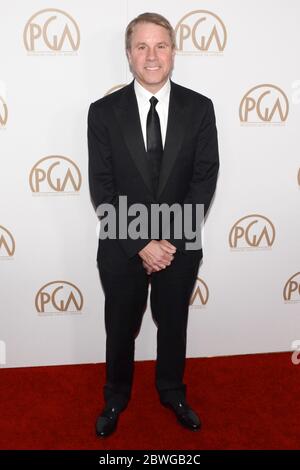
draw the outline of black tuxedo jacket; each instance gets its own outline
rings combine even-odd
[[[166,203],[170,205],[175,203],[204,204],[206,214],[215,190],[219,164],[217,134],[213,104],[211,100],[196,92],[171,82],[171,87],[166,138],[157,194],[153,193],[151,185],[151,175],[143,138],[133,80],[129,85],[91,104],[88,116],[89,179],[91,197],[96,208],[103,203],[112,203],[118,211],[119,195],[127,196],[128,204],[143,203],[149,208],[154,203]],[[125,265],[134,258],[139,259],[138,253],[152,238],[146,239],[109,239],[99,240],[98,257],[111,269],[117,269],[121,264]],[[169,241],[176,246],[177,250],[185,252],[185,238],[178,240],[170,236]]]

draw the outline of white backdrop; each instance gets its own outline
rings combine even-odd
[[[235,0],[182,1],[134,0],[89,1],[0,0],[0,194],[1,200],[0,223],[0,364],[5,367],[103,362],[105,358],[104,301],[96,264],[97,237],[96,232],[97,219],[90,201],[88,188],[86,124],[88,105],[112,89],[132,81],[124,50],[124,31],[130,19],[145,11],[156,11],[166,16],[177,30],[177,52],[172,80],[212,98],[216,110],[221,165],[216,195],[205,228],[204,257],[191,301],[188,336],[188,357],[239,354],[289,350],[292,342],[300,336],[300,285],[299,214],[300,32],[299,25],[300,5],[297,0],[252,0],[242,2]],[[136,345],[136,359],[151,359],[156,357],[156,329],[148,306]]]

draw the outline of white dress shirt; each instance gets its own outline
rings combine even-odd
[[[156,108],[160,121],[161,132],[163,148],[165,144],[168,116],[169,102],[171,85],[169,78],[161,89],[155,94],[153,94],[147,90],[135,79],[134,82],[134,88],[137,100],[142,130],[144,141],[146,151],[147,149],[147,138],[146,129],[147,117],[150,107],[150,103],[149,101],[152,96],[156,97],[158,101]]]

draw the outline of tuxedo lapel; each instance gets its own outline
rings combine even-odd
[[[165,186],[170,175],[175,162],[179,154],[188,122],[187,108],[186,103],[180,93],[180,88],[171,81],[171,87],[169,104],[168,119],[165,143],[162,164],[160,172],[159,182],[157,194],[157,199],[160,196]]]
[[[145,183],[152,195],[153,193],[150,166],[148,160],[143,137],[139,114],[137,101],[134,89],[133,80],[126,88],[121,96],[119,101],[115,106],[115,114],[118,121],[131,156]],[[170,175],[175,162],[179,154],[188,121],[187,110],[186,104],[178,86],[171,81],[171,85],[167,129],[163,157],[160,173],[158,189],[156,197],[158,199],[164,188]]]
[[[153,193],[149,162],[148,161],[144,143],[138,108],[138,106],[133,84],[133,80],[126,88],[119,102],[115,107],[115,113],[118,120],[125,140],[131,156],[143,179],[150,192]]]

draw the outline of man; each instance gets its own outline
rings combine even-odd
[[[139,203],[150,209],[152,204],[192,204],[193,209],[198,204],[203,204],[206,213],[215,190],[219,164],[217,136],[213,106],[211,100],[193,91],[180,86],[170,80],[175,54],[174,32],[169,22],[162,16],[154,13],[143,13],[130,22],[126,30],[126,53],[134,79],[129,85],[91,104],[88,117],[89,177],[91,196],[97,208],[105,203],[112,204],[119,216],[121,211],[120,196],[126,196],[128,206]],[[123,237],[100,239],[97,256],[100,276],[105,296],[106,356],[106,383],[104,387],[105,406],[96,423],[96,435],[102,437],[110,435],[116,428],[120,413],[125,409],[130,398],[133,377],[135,337],[139,329],[147,300],[149,279],[151,283],[150,305],[157,327],[157,357],[155,383],[162,404],[172,410],[180,423],[188,429],[199,430],[202,422],[186,401],[186,386],[183,382],[186,348],[186,336],[189,301],[195,282],[202,254],[202,249],[186,250],[186,237],[162,237],[160,226],[159,236],[154,239],[148,234],[147,238]],[[170,222],[170,229],[174,224],[175,216]]]

